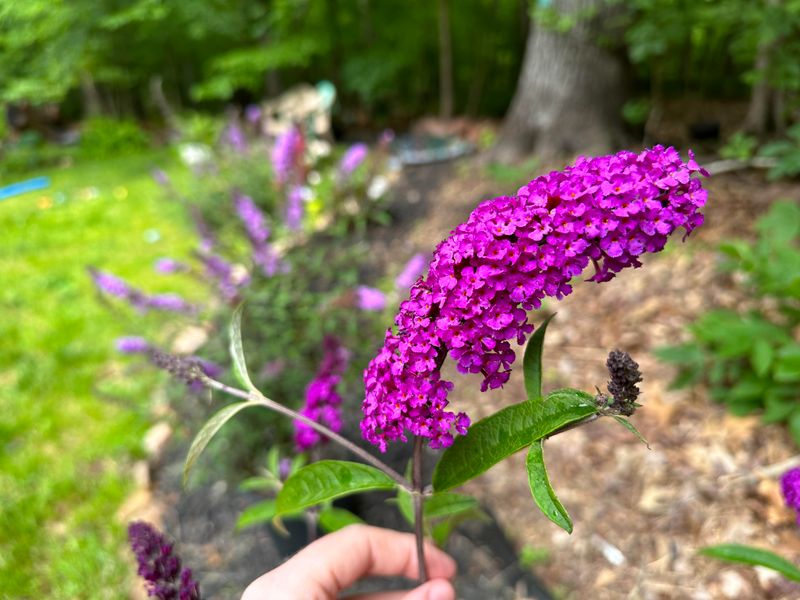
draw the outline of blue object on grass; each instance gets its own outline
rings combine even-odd
[[[31,191],[43,189],[50,186],[50,178],[48,177],[43,176],[11,184],[0,188],[0,200],[2,200]]]

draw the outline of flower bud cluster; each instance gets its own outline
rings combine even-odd
[[[454,384],[441,378],[440,369],[448,354],[461,372],[482,375],[482,391],[506,384],[515,355],[511,341],[523,344],[533,329],[526,312],[538,308],[546,296],[560,299],[572,291],[571,281],[591,264],[595,269],[590,281],[606,282],[625,267],[641,267],[640,255],[662,250],[669,235],[682,226],[687,234],[703,223],[699,210],[705,203],[707,194],[694,174],[708,174],[697,165],[691,152],[686,163],[674,148],[655,147],[637,154],[625,151],[597,158],[581,157],[565,170],[540,176],[518,190],[517,195],[486,200],[436,248],[427,276],[417,280],[395,319],[397,331],[388,330],[383,347],[364,373],[366,394],[363,406],[362,435],[384,451],[389,441],[406,439],[406,432],[427,438],[432,448],[446,447],[453,443],[453,432],[465,434],[469,425],[468,416],[447,411],[447,397]]]
[[[182,568],[181,561],[173,547],[161,533],[148,523],[141,521],[137,521],[130,524],[128,528],[129,541],[138,563],[138,573],[146,582],[149,597],[154,597],[160,600],[200,600],[199,586],[193,579],[192,571],[188,568]]]

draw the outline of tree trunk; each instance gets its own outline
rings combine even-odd
[[[493,154],[494,159],[503,162],[512,162],[533,151],[548,157],[581,152],[601,153],[612,149],[623,143],[622,105],[625,99],[624,81],[625,69],[622,57],[597,44],[598,35],[602,32],[610,10],[604,0],[553,0],[551,8],[559,14],[575,15],[576,24],[563,33],[552,28],[533,24],[530,31],[517,88]]]
[[[440,118],[449,119],[453,117],[453,76],[451,30],[449,0],[439,0],[438,22],[439,26],[439,77],[440,99]]]
[[[101,98],[93,77],[87,70],[80,73],[80,85],[82,93],[83,103],[83,111],[85,117],[92,117],[99,116],[103,111]]]

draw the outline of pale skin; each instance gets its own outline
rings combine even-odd
[[[323,537],[306,547],[282,565],[263,575],[248,586],[241,600],[335,600],[344,591],[361,578],[372,576],[401,576],[411,579],[419,577],[414,535],[363,525],[353,525]],[[429,579],[426,583],[407,591],[382,592],[351,597],[360,600],[455,600],[455,592],[449,580],[455,575],[456,565],[453,558],[426,542],[425,553]]]

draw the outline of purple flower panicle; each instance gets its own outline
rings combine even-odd
[[[406,292],[424,272],[427,262],[427,258],[423,253],[418,253],[411,257],[402,270],[395,279],[395,285],[398,291]]]
[[[162,294],[157,294],[147,297],[146,302],[146,306],[153,309],[174,312],[189,314],[195,312],[195,307],[190,304],[179,295],[174,293],[164,293]]]
[[[123,354],[137,354],[148,353],[151,348],[150,344],[143,338],[138,336],[126,336],[115,339],[115,347],[117,351]]]
[[[356,303],[359,309],[366,311],[379,312],[383,310],[386,306],[386,295],[379,289],[366,286],[358,286],[356,289]]]
[[[298,231],[302,226],[304,211],[304,203],[307,191],[303,186],[292,186],[288,193],[286,207],[286,214],[285,223],[287,228],[292,231]]]
[[[281,185],[288,183],[294,172],[299,166],[303,151],[304,145],[303,137],[301,132],[297,127],[292,126],[277,137],[272,151],[271,157],[273,169],[276,181]]]
[[[89,271],[93,281],[98,290],[114,297],[127,299],[132,292],[132,288],[122,279],[110,273],[98,270],[90,267]]]
[[[780,481],[781,485],[781,489],[786,505],[796,511],[798,516],[798,524],[800,524],[800,468],[796,467],[789,470],[783,474]]]
[[[223,141],[236,152],[241,154],[247,151],[247,141],[243,130],[236,121],[233,121],[228,124],[223,133]]]
[[[244,225],[245,229],[250,240],[254,244],[262,244],[266,242],[270,235],[270,230],[266,222],[265,216],[252,199],[248,196],[237,194],[234,197],[234,203],[237,214]]]
[[[308,384],[306,391],[305,406],[299,412],[304,416],[314,421],[325,425],[333,431],[338,433],[342,427],[342,421],[339,408],[342,400],[336,389],[347,366],[349,358],[349,353],[336,338],[329,336],[323,341],[324,351],[324,356],[315,378]],[[323,441],[322,436],[308,425],[300,421],[294,421],[295,430],[294,439],[298,451],[306,451]]]
[[[154,265],[154,270],[161,274],[171,274],[188,271],[189,269],[188,265],[180,261],[167,257],[157,259]]]
[[[362,143],[356,143],[347,149],[340,162],[339,166],[339,170],[342,175],[347,176],[351,175],[363,162],[366,158],[368,154],[368,148],[366,144]]]
[[[595,271],[590,281],[606,282],[625,267],[639,267],[642,253],[662,251],[669,235],[682,226],[688,234],[704,221],[699,209],[705,204],[707,194],[694,174],[708,174],[696,164],[692,153],[685,164],[675,149],[658,146],[638,154],[625,151],[597,158],[580,157],[570,168],[538,177],[518,190],[516,196],[495,198],[484,202],[436,248],[427,276],[416,281],[395,320],[397,331],[387,330],[384,346],[364,373],[366,393],[363,404],[362,435],[384,451],[389,441],[406,439],[406,432],[427,438],[432,449],[452,445],[454,432],[465,435],[470,421],[466,414],[447,411],[447,397],[454,384],[441,378],[440,367],[448,355],[456,362],[459,372],[481,374],[483,391],[506,384],[515,355],[511,341],[523,344],[533,329],[526,312],[538,308],[546,295],[560,299],[573,291],[570,282],[592,264]]]
[[[146,522],[139,521],[130,523],[128,529],[129,541],[138,564],[137,574],[145,580],[149,597],[154,597],[160,600],[200,600],[199,586],[193,579],[191,570],[182,566],[180,558],[174,551],[173,545],[153,526]]]

